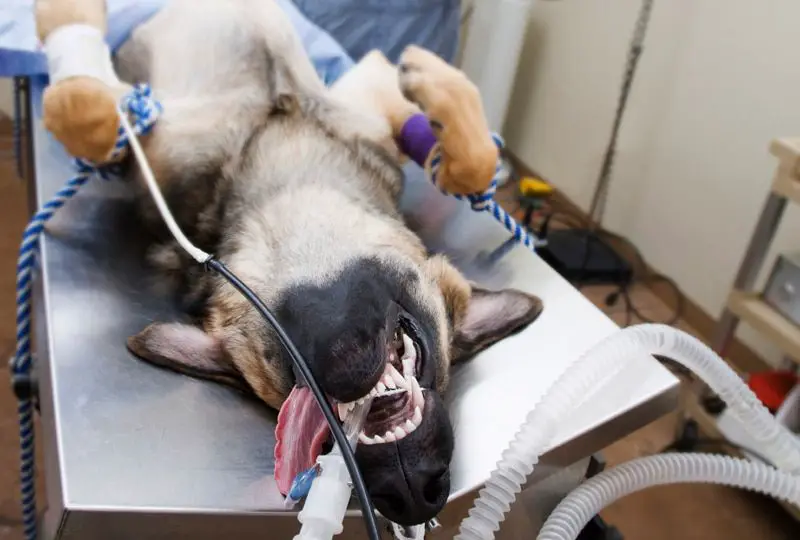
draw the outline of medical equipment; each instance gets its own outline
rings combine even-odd
[[[330,538],[342,531],[344,518],[350,498],[349,475],[344,463],[338,442],[329,454],[319,456],[317,462],[319,473],[314,479],[309,492],[306,497],[306,502],[298,517],[303,526],[294,540],[322,540]],[[343,427],[349,445],[354,451],[358,441],[358,438],[372,403],[372,398],[368,396],[363,401],[358,403],[345,419]]]
[[[800,506],[800,444],[793,434],[777,422],[733,370],[707,346],[685,333],[668,326],[646,324],[625,329],[609,337],[583,355],[560,377],[529,415],[486,484],[469,515],[462,523],[457,540],[473,540],[493,538],[522,485],[533,470],[540,456],[556,432],[559,420],[590,399],[593,390],[629,366],[633,355],[642,351],[672,358],[697,374],[730,406],[739,420],[747,425],[766,455],[779,469],[774,472],[757,463],[720,456],[656,456],[644,459],[624,469],[611,469],[598,480],[576,490],[548,520],[539,535],[540,540],[574,539],[588,520],[617,497],[651,485],[684,481],[702,481],[732,485],[758,490]]]

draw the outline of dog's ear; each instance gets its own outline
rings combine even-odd
[[[153,323],[137,334],[128,339],[128,348],[137,357],[152,364],[183,374],[224,384],[247,394],[252,394],[252,390],[230,360],[220,340],[211,336],[196,326],[176,323]]]
[[[542,311],[543,307],[540,298],[514,289],[506,289],[498,291],[490,291],[471,284],[445,257],[437,255],[428,259],[424,268],[426,273],[438,287],[443,296],[448,320],[452,331],[450,356],[451,364],[467,359],[497,342],[523,329],[535,320]]]
[[[465,360],[503,339],[523,329],[533,322],[542,313],[543,305],[539,298],[514,289],[492,291],[472,286],[466,309],[462,311],[454,321],[451,351],[451,363]]]

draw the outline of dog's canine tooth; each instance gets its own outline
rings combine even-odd
[[[388,374],[391,378],[395,384],[394,388],[399,387],[408,389],[407,380],[399,373],[395,367],[390,364],[388,367]]]
[[[405,421],[404,427],[405,431],[409,434],[413,432],[416,429],[417,425],[409,419]]]
[[[368,395],[374,398],[377,397],[378,393],[378,392],[377,388],[373,388]],[[363,402],[363,397],[362,400]]]
[[[389,389],[393,390],[397,388],[396,382],[395,381],[391,373],[386,373],[383,378],[382,380],[384,385]]]
[[[414,412],[414,414],[412,418],[412,422],[417,426],[419,426],[420,425],[422,421],[422,417],[421,410],[420,406],[416,406]]]
[[[413,340],[404,333],[403,335],[404,352],[401,361],[403,369],[403,375],[407,378],[414,375],[416,360],[416,349]]]
[[[422,391],[416,378],[412,377],[411,379],[412,389],[412,398],[414,404],[421,407],[424,403],[424,399]]]
[[[379,381],[376,385],[376,387],[378,394],[382,394],[382,393],[386,392],[387,388],[386,386],[383,382]]]
[[[349,403],[339,403],[337,404],[339,419],[343,421],[345,420],[349,412],[352,408]]]
[[[387,431],[383,438],[387,442],[393,442],[397,441],[395,436],[391,431]]]

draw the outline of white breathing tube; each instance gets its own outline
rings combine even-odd
[[[657,455],[636,459],[620,465],[589,479],[563,499],[547,519],[538,536],[538,540],[575,540],[589,521],[604,508],[621,497],[652,486],[682,483],[706,483],[723,485],[751,490],[800,506],[800,478],[761,463],[719,455],[674,453]]]
[[[605,472],[589,480],[565,498],[546,522],[539,534],[539,540],[574,540],[588,521],[603,508],[621,496],[655,485],[680,482],[709,482],[757,490],[800,506],[800,442],[788,429],[780,425],[741,379],[721,358],[703,343],[686,333],[666,325],[644,324],[624,329],[604,340],[582,356],[556,381],[528,417],[505,452],[460,528],[457,540],[487,540],[493,537],[541,455],[553,439],[560,419],[566,417],[598,387],[624,369],[638,354],[657,354],[671,358],[691,370],[727,403],[733,413],[748,429],[767,458],[777,465],[777,470],[758,463],[723,456],[701,455],[662,455],[636,460]]]

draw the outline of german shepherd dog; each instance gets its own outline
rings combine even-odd
[[[515,290],[487,291],[471,284],[442,256],[428,253],[419,238],[406,226],[397,206],[405,180],[400,167],[406,158],[398,149],[390,118],[369,106],[382,99],[370,78],[347,78],[330,89],[321,82],[283,10],[270,0],[174,0],[133,32],[116,56],[115,68],[123,82],[148,82],[165,109],[154,130],[142,143],[168,203],[182,228],[196,245],[219,258],[265,301],[296,344],[342,419],[368,393],[374,397],[357,449],[357,460],[376,508],[387,518],[401,525],[420,524],[435,516],[447,502],[454,435],[441,395],[447,388],[449,367],[530,324],[542,310],[539,299]],[[142,183],[137,181],[142,219],[160,238],[151,248],[150,258],[193,323],[156,322],[129,339],[128,347],[137,357],[163,368],[233,386],[279,411],[275,477],[283,494],[296,473],[311,465],[329,443],[329,431],[311,395],[280,346],[274,332],[244,298],[223,279],[199,267],[168,236]],[[426,94],[458,99],[426,74],[432,54],[414,47],[394,70],[393,89],[406,106],[427,111]],[[437,58],[437,67],[466,78]],[[436,125],[439,130],[468,128]]]

